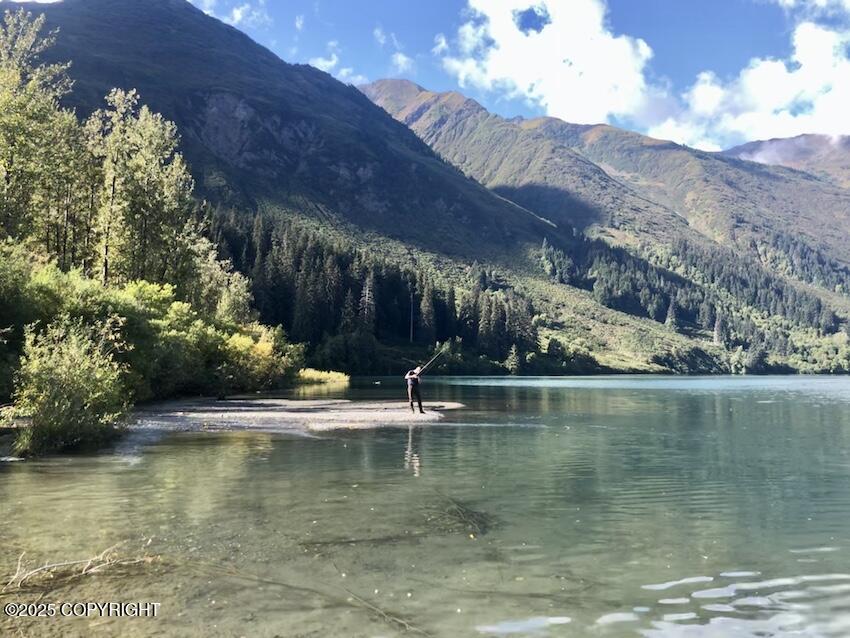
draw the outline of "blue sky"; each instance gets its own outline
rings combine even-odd
[[[808,131],[833,135],[850,133],[845,112],[850,99],[850,0],[434,0],[427,2],[316,0],[191,0],[202,9],[237,26],[289,62],[310,63],[347,82],[359,83],[387,77],[405,77],[433,90],[461,90],[500,115],[550,115],[581,123],[607,122],[706,149],[722,148],[749,139],[790,136]]]

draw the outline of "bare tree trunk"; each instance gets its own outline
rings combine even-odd
[[[68,270],[67,256],[68,230],[70,215],[70,186],[68,184],[65,197],[63,218],[62,225],[61,257],[62,270]]]
[[[104,286],[108,285],[109,275],[109,250],[110,234],[115,196],[117,175],[113,174],[110,192],[110,200],[104,234],[103,260],[102,269],[102,282]]]

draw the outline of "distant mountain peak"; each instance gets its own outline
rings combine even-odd
[[[816,134],[804,134],[789,138],[776,138],[751,142],[723,151],[724,155],[763,164],[783,166],[807,172],[846,188],[850,188],[850,136],[832,136]]]

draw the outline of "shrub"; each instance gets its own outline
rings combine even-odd
[[[72,319],[65,315],[50,324],[40,334],[32,325],[26,329],[23,355],[16,375],[12,416],[23,419],[29,423],[20,430],[14,446],[17,454],[35,454],[100,443],[115,434],[115,427],[128,408],[127,391],[123,382],[124,367],[116,361],[114,354],[121,345],[118,335],[119,326],[116,318],[86,326],[81,319]]]
[[[300,384],[348,384],[350,381],[350,376],[344,373],[333,371],[318,370],[313,368],[303,368],[298,372],[296,380]]]
[[[302,365],[304,355],[302,346],[287,344],[282,328],[271,328],[258,324],[252,324],[242,331],[231,335],[225,345],[225,361],[223,365],[226,382],[224,383],[226,391],[267,390],[281,387],[290,382]]]

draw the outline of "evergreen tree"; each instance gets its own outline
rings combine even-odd
[[[374,334],[375,330],[376,311],[375,276],[374,272],[370,272],[364,283],[360,300],[358,317],[360,327],[368,334]]]
[[[436,337],[436,327],[434,303],[434,294],[432,285],[428,282],[423,285],[420,302],[419,315],[419,337],[422,342],[430,344],[433,343]]]
[[[510,348],[508,355],[503,364],[506,370],[512,375],[517,375],[520,371],[520,358],[519,351],[516,344],[513,344]]]
[[[726,342],[725,325],[720,314],[717,313],[714,325],[713,336],[713,341],[714,345],[725,346]]]
[[[442,330],[441,339],[445,340],[452,337],[458,333],[457,325],[458,321],[457,314],[456,296],[454,287],[450,285],[446,294],[444,320]]]
[[[677,309],[675,301],[672,298],[669,304],[665,321],[665,325],[669,328],[675,330],[679,330],[679,323]]]
[[[343,304],[340,327],[340,331],[344,334],[349,334],[355,331],[357,327],[357,309],[351,289],[349,289],[346,294]]]

